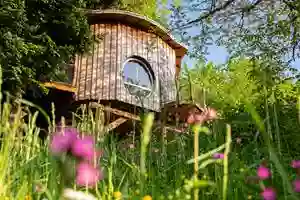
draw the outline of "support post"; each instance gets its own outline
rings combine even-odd
[[[113,130],[119,126],[127,121],[128,119],[121,117],[117,119],[109,124],[105,127],[105,130],[108,131],[108,132]]]

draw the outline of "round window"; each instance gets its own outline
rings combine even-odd
[[[144,59],[140,58],[130,58],[124,63],[123,72],[124,85],[128,90],[131,95],[134,95],[140,97],[146,97],[150,95],[152,93],[154,80],[153,74],[149,66],[149,65]]]

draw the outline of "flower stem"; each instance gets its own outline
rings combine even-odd
[[[230,151],[231,137],[231,126],[228,124],[226,124],[226,129],[227,127],[226,134],[226,143],[224,154],[224,158],[223,163],[224,167],[223,182],[223,193],[222,191],[223,200],[226,200],[227,198],[228,179],[228,155]]]
[[[197,181],[198,177],[198,172],[199,168],[198,163],[198,159],[197,159],[199,155],[199,135],[200,125],[196,125],[194,128],[194,181]],[[194,200],[198,200],[199,199],[198,195],[199,191],[198,187],[197,189],[194,189]]]

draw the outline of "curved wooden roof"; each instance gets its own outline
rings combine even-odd
[[[176,41],[176,40],[169,32],[169,31],[162,26],[160,24],[149,18],[132,12],[121,10],[108,9],[106,10],[87,10],[86,13],[89,19],[89,22],[93,24],[99,22],[104,21],[124,23],[141,29],[145,31],[152,32],[160,37],[176,51],[176,57],[180,57],[181,58],[185,55],[187,51],[187,47],[180,43]]]

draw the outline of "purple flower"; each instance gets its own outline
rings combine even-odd
[[[261,166],[258,167],[257,171],[257,175],[261,180],[265,180],[269,178],[271,175],[271,173],[269,169],[268,168],[261,165]]]
[[[276,194],[273,188],[265,188],[261,194],[261,196],[262,196],[264,200],[275,200],[276,198]]]
[[[292,167],[295,168],[300,168],[300,160],[293,160],[291,164]]]
[[[296,192],[300,192],[300,179],[295,179],[297,180],[294,180],[293,185],[295,193]]]
[[[78,140],[74,141],[72,148],[72,153],[73,155],[90,161],[94,160],[95,156],[99,157],[98,156],[97,153],[95,149],[95,145],[94,140],[91,136],[85,136],[85,137],[81,139],[76,139]]]
[[[103,176],[101,172],[97,168],[90,164],[85,162],[82,162],[78,164],[77,169],[76,184],[81,186],[94,187],[95,187],[96,183],[103,178]]]
[[[213,153],[213,158],[216,159],[224,159],[224,154],[222,153],[215,153],[214,155]]]
[[[50,145],[50,149],[52,153],[57,154],[63,153],[68,151],[71,149],[73,142],[77,139],[78,133],[76,129],[74,128],[65,128],[65,129],[60,131],[60,132],[55,133],[52,137]]]

